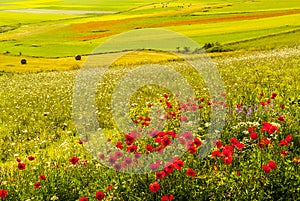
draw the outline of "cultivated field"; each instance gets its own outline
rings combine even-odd
[[[99,2],[93,1],[70,3],[74,1],[43,1],[3,1],[0,8],[0,53],[11,56],[17,56],[29,57],[35,56],[43,58],[72,57],[77,54],[88,54],[102,42],[115,35],[132,29],[149,28],[166,28],[184,34],[193,39],[203,46],[207,43],[218,43],[207,51],[210,51],[261,50],[272,49],[279,47],[294,46],[299,43],[299,31],[300,7],[297,0],[290,0],[285,2],[268,0],[258,1],[226,1],[220,0],[212,1],[208,0],[202,1],[192,1],[186,2],[181,0],[162,3],[158,1],[120,1],[115,1],[111,3],[104,1]],[[0,63],[0,70],[13,71],[21,66],[9,63]],[[117,13],[111,14],[101,14],[102,11],[108,12],[112,11]],[[6,12],[6,10],[18,10],[18,13]],[[55,65],[49,68],[48,64],[46,69],[55,69]],[[74,11],[81,11],[88,12],[80,14]],[[43,9],[41,13],[37,13],[37,9]],[[49,9],[55,12],[45,12]],[[95,11],[100,13],[88,13]],[[21,58],[16,57],[15,61]],[[21,9],[25,9],[23,14]],[[72,64],[67,67],[72,68]]]

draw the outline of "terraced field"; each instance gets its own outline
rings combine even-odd
[[[0,10],[0,55],[17,56],[39,57],[43,58],[72,57],[77,54],[88,54],[101,43],[117,34],[135,29],[148,28],[165,28],[181,33],[193,39],[203,46],[208,43],[217,43],[218,46],[208,51],[226,52],[244,50],[261,50],[272,49],[276,47],[291,47],[299,44],[300,8],[296,0],[291,0],[283,2],[266,0],[260,1],[226,1],[222,0],[212,1],[185,1],[180,0],[167,2],[150,1],[132,1],[126,2],[116,1],[112,4],[107,1],[96,2],[91,0],[85,3],[66,1],[20,1],[3,1]],[[10,63],[1,63],[0,69],[11,71],[15,70]],[[45,69],[59,69],[54,66],[45,66]],[[14,66],[19,70],[23,66]],[[17,61],[21,59],[16,56]]]

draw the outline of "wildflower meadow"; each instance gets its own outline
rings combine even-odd
[[[105,136],[95,146],[100,145],[102,151],[92,154],[86,146],[92,139],[79,136],[72,114],[73,89],[75,80],[79,70],[42,72],[36,73],[0,73],[0,122],[0,200],[14,201],[21,200],[27,201],[56,200],[68,201],[107,200],[154,200],[158,201],[181,200],[299,200],[300,188],[300,177],[299,170],[300,160],[299,109],[300,105],[299,88],[299,47],[239,54],[213,58],[224,82],[224,91],[221,95],[227,102],[221,102],[209,96],[207,87],[200,76],[196,76],[193,69],[185,67],[180,61],[171,61],[164,64],[182,73],[195,89],[196,98],[177,101],[180,95],[172,93],[166,89],[147,86],[140,89],[130,100],[129,116],[136,128],[124,133],[115,127],[115,123],[109,113],[111,106],[109,100],[113,86],[120,80],[128,67],[113,66],[98,84],[99,92],[95,100],[98,108],[96,116]],[[218,137],[210,139],[207,133],[212,125],[211,116],[214,108],[225,111],[223,130],[218,131]],[[191,119],[189,114],[195,114],[196,118],[192,120],[198,126],[192,130],[179,130],[184,126],[189,126]],[[207,147],[207,155],[201,155],[203,147]],[[161,127],[152,127],[154,121]],[[130,173],[138,169],[140,173]]]

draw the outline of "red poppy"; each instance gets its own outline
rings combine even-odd
[[[194,137],[193,138],[193,134],[189,132],[185,132],[183,135],[184,138],[188,141],[192,141]]]
[[[163,145],[166,146],[170,145],[172,142],[168,137],[164,137],[161,142],[162,142]]]
[[[136,152],[137,148],[137,146],[135,145],[131,145],[133,146],[128,146],[127,148],[127,152]]]
[[[276,93],[272,93],[271,99],[275,99],[277,95]]]
[[[170,195],[166,195],[162,196],[161,201],[170,201],[176,198],[171,194]]]
[[[151,121],[151,118],[150,117],[146,117],[145,116],[144,121]]]
[[[172,130],[172,131],[167,132],[166,134],[172,137],[173,139],[177,137],[176,133]]]
[[[146,145],[145,149],[150,152],[153,152],[153,148],[152,145],[148,144],[149,145]]]
[[[192,145],[193,146],[190,146],[188,147],[188,151],[192,154],[196,153],[197,151],[196,147]]]
[[[101,200],[104,199],[105,195],[102,191],[98,191],[97,193],[96,191],[96,198],[97,200]]]
[[[271,170],[271,167],[270,169],[269,165],[264,164],[262,167],[263,171],[268,174]]]
[[[150,125],[151,124],[147,121],[143,121],[145,122],[142,122],[142,126],[145,126],[146,127]]]
[[[158,146],[160,147],[156,147],[155,150],[157,153],[162,154],[164,150],[164,147],[162,146]]]
[[[290,134],[291,135],[287,135],[285,139],[289,144],[292,140],[292,135]]]
[[[117,142],[116,147],[120,149],[123,149],[124,148],[122,142]]]
[[[288,142],[285,140],[280,140],[279,145],[280,146],[288,146]]]
[[[113,187],[114,186],[110,185],[108,186],[107,186],[106,190],[108,191],[112,189]]]
[[[114,152],[116,153],[114,154],[117,159],[118,159],[124,156],[123,152],[119,151],[116,151],[118,152]]]
[[[122,166],[120,163],[115,163],[114,165],[114,169],[118,172],[121,170]]]
[[[174,162],[174,167],[178,170],[179,170],[183,167],[184,163],[181,159],[178,159],[178,160]]]
[[[110,164],[114,164],[117,159],[115,156],[110,156],[109,160],[108,160]]]
[[[277,126],[271,125],[273,124],[266,122],[264,122],[262,123],[263,127],[261,130],[261,132],[265,132],[264,131],[270,134],[270,135],[276,132],[279,132],[279,130]]]
[[[240,171],[237,171],[236,174],[236,176],[240,176],[241,172],[240,174]]]
[[[250,138],[253,140],[257,140],[258,138],[258,136],[256,132],[251,132],[250,134]]]
[[[232,155],[232,151],[228,149],[223,149],[222,152],[222,156],[227,157],[231,157]]]
[[[215,150],[213,151],[212,152],[212,156],[216,158],[221,156],[221,154],[219,150]]]
[[[155,138],[155,142],[160,143],[161,143],[162,139],[162,138],[163,137],[159,136]]]
[[[262,92],[259,94],[260,98],[263,97],[263,93]]]
[[[6,190],[2,189],[1,191],[0,189],[0,198],[3,198],[7,197],[8,193]]]
[[[278,120],[282,122],[284,122],[284,120],[283,116],[278,116]]]
[[[185,144],[186,146],[186,140],[182,137],[179,138],[179,143],[184,146]]]
[[[74,165],[78,163],[79,160],[80,159],[74,156],[73,157],[69,159],[69,163],[70,162]]]
[[[285,105],[283,104],[279,104],[279,105],[283,110],[285,107]]]
[[[130,157],[126,157],[125,156],[124,161],[126,165],[130,165],[132,163],[132,159]]]
[[[250,133],[255,131],[256,129],[256,127],[254,126],[250,126],[252,127],[248,127],[248,130]]]
[[[18,158],[16,158],[16,161],[19,163],[22,161]]]
[[[235,146],[239,149],[243,149],[245,146],[243,143],[239,143]]]
[[[155,183],[151,183],[149,186],[150,191],[154,193],[158,192],[160,188],[160,186],[158,182],[153,182]]]
[[[35,184],[34,182],[34,188],[38,189],[38,187],[39,189],[41,185],[40,182],[36,182]]]
[[[33,156],[28,156],[27,158],[31,161],[32,161],[36,158]]]
[[[191,177],[194,178],[196,174],[196,170],[194,170],[190,168],[188,168],[186,172],[186,175]]]
[[[231,138],[230,141],[230,143],[234,146],[240,142],[235,138]]]
[[[300,163],[300,158],[298,157],[294,157],[293,160],[293,162],[299,165]]]
[[[39,177],[40,180],[46,180],[46,176],[44,174],[40,174]]]
[[[230,145],[225,145],[224,148],[225,149],[232,151],[233,151],[234,147]]]
[[[224,157],[223,160],[226,165],[230,165],[232,162],[232,157]]]
[[[196,138],[195,138],[193,143],[196,147],[200,147],[201,145],[202,144],[200,139]]]
[[[130,135],[125,135],[126,143],[127,145],[131,145],[134,141],[134,137],[133,137]]]
[[[103,160],[105,157],[106,156],[102,153],[100,153],[99,156],[99,158]]]
[[[258,146],[264,149],[266,144],[267,145],[268,145],[272,142],[267,138],[261,138],[258,144]]]
[[[88,198],[83,196],[83,197],[80,198],[79,201],[88,201]]]
[[[156,177],[157,179],[161,179],[165,177],[166,176],[164,171],[160,172],[156,172]]]
[[[221,148],[222,146],[222,141],[220,140],[219,139],[216,143],[217,148]]]
[[[280,150],[280,154],[283,156],[287,156],[288,151],[286,150]]]
[[[140,158],[141,154],[140,152],[135,152],[134,155],[135,160],[138,160]]]
[[[24,170],[26,168],[26,164],[22,163],[18,163],[18,169],[20,170]]]
[[[168,98],[168,94],[164,93],[163,96],[163,97],[167,99]]]
[[[172,108],[172,104],[168,101],[165,101],[166,105],[168,108]]]
[[[185,116],[181,116],[180,119],[181,121],[186,122],[188,121],[187,117]]]
[[[159,168],[160,164],[158,163],[154,163],[150,164],[150,169],[154,171],[155,171]]]
[[[171,174],[175,167],[173,163],[170,163],[166,165],[163,169],[163,171],[164,171],[166,176],[170,174]]]
[[[268,162],[269,167],[273,170],[275,170],[277,166],[276,167],[276,162],[271,160]]]

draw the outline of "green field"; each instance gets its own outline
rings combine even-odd
[[[297,1],[271,1],[267,0],[259,1],[205,1],[172,1],[168,3],[163,3],[152,1],[116,1],[112,3],[108,1],[90,1],[82,3],[70,1],[5,1],[1,3],[0,22],[0,54],[19,55],[21,51],[24,56],[57,57],[74,56],[76,54],[88,54],[101,43],[114,35],[137,28],[163,28],[173,30],[192,38],[201,45],[218,42],[222,47],[222,51],[248,50],[255,50],[272,49],[276,47],[292,47],[299,42],[299,19],[300,7]],[[22,9],[28,8],[56,10],[57,14],[23,13],[19,11],[18,13],[6,12],[5,10]],[[103,11],[114,11],[118,13],[105,15],[97,14],[64,14],[65,9],[69,10]],[[251,42],[267,36],[271,42],[273,37],[280,38],[282,35],[290,41],[282,40],[265,44],[257,43],[253,46]]]

